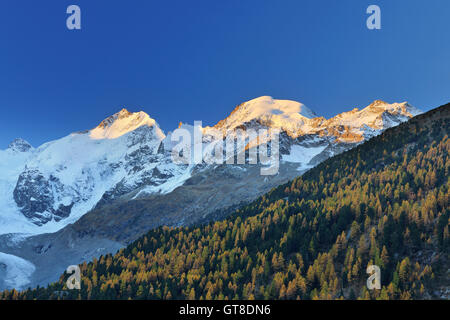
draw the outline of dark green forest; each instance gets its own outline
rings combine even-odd
[[[161,227],[151,231],[114,255],[107,255],[80,265],[82,276],[81,290],[66,290],[67,274],[63,274],[59,281],[44,288],[29,289],[21,292],[14,290],[0,293],[0,299],[303,299],[439,299],[441,289],[450,287],[449,262],[450,237],[449,232],[450,145],[449,134],[450,103],[390,129],[353,149],[329,159],[292,181],[276,188],[252,203],[237,210],[225,219],[200,226],[176,228]],[[378,265],[381,270],[381,290],[367,290],[367,265]]]

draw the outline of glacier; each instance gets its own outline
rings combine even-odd
[[[24,289],[26,285],[30,283],[30,278],[35,270],[35,266],[30,262],[17,256],[0,252],[0,270],[5,268],[4,272],[0,272],[0,286],[9,289],[13,289],[13,288],[17,290]],[[2,280],[4,282],[3,286],[1,284]]]

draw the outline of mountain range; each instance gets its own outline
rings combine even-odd
[[[277,187],[222,219],[207,224],[171,228],[164,226],[150,230],[115,254],[107,254],[79,264],[81,279],[81,290],[68,290],[66,282],[70,274],[62,273],[58,280],[46,287],[20,291],[12,290],[0,292],[0,300],[94,299],[217,300],[245,299],[350,300],[420,300],[425,299],[448,300],[450,296],[449,259],[450,246],[449,157],[450,103],[417,116],[347,151],[323,161],[299,177]],[[367,273],[378,267],[380,288],[371,288]]]
[[[213,130],[221,131],[225,137],[237,129],[251,129],[272,128],[280,130],[280,165],[278,173],[272,176],[261,176],[260,171],[261,164],[177,164],[172,161],[172,132],[164,133],[155,120],[142,111],[133,113],[124,109],[105,119],[96,127],[90,130],[75,132],[63,138],[45,143],[36,149],[23,139],[15,139],[6,150],[0,151],[0,271],[0,288],[22,288],[29,285],[44,285],[55,280],[66,267],[122,248],[149,230],[162,225],[175,227],[199,224],[224,217],[241,205],[250,202],[273,188],[298,176],[327,159],[348,150],[421,113],[406,102],[390,104],[379,100],[360,110],[356,108],[329,119],[318,116],[306,106],[298,102],[263,96],[238,105],[230,115],[213,126],[200,128],[203,134],[202,146],[210,143]],[[209,148],[203,148],[204,158],[211,156]],[[179,124],[183,128],[193,131],[193,125]]]

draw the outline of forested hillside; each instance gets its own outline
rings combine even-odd
[[[354,149],[329,159],[295,180],[272,191],[251,204],[240,209],[224,220],[197,227],[171,229],[164,227],[151,231],[115,255],[107,255],[81,266],[82,278],[82,290],[67,290],[64,285],[68,275],[62,275],[60,281],[47,287],[19,292],[13,290],[0,293],[0,298],[11,299],[263,299],[408,299],[449,298],[450,277],[448,256],[450,247],[449,218],[450,161],[449,157],[450,103],[389,130]],[[381,268],[381,290],[367,290],[366,285],[366,267],[373,264]]]

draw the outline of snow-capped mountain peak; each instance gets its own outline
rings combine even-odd
[[[376,100],[374,100],[370,105],[366,106],[370,108],[379,107],[384,107],[390,104],[388,104],[388,103],[382,100],[378,99]]]
[[[375,100],[375,101],[365,108],[365,109],[370,110],[374,112],[379,112],[388,111],[392,113],[396,113],[407,116],[415,116],[423,112],[420,111],[420,110],[412,106],[407,102],[398,103],[394,103],[390,104],[384,101],[380,100]]]
[[[29,143],[25,140],[20,138],[16,138],[9,144],[8,149],[13,151],[20,152],[27,152],[33,149],[33,148],[30,143]]]
[[[351,128],[355,131],[365,131],[366,127],[373,130],[382,130],[391,127],[409,119],[410,118],[421,113],[420,110],[410,105],[406,102],[390,104],[381,100],[376,100],[369,105],[361,110],[356,108],[351,111],[341,113],[330,119],[324,123],[327,128],[341,126]]]
[[[35,149],[28,143],[20,138],[13,141],[8,149],[0,152],[0,204],[4,209],[0,214],[0,233],[21,232],[31,233],[52,232],[74,222],[91,209],[117,201],[127,201],[150,195],[170,193],[197,172],[213,167],[204,166],[182,165],[174,163],[171,156],[173,144],[170,132],[166,137],[154,119],[144,112],[133,112],[124,109],[103,120],[95,129],[71,134],[60,139],[48,142]],[[288,100],[279,100],[264,96],[242,103],[227,117],[213,127],[226,134],[236,128],[245,129],[275,128],[280,130],[280,154],[284,163],[295,163],[296,169],[285,178],[291,178],[327,158],[379,134],[384,130],[407,120],[421,111],[404,102],[391,104],[378,100],[361,110],[356,108],[351,111],[342,113],[328,120],[317,115],[301,103]],[[204,160],[212,155],[208,131],[211,127],[202,128],[204,136],[202,144]],[[192,131],[195,127],[180,123],[181,127]],[[231,170],[246,170],[235,165]]]
[[[119,137],[129,132],[133,131],[142,126],[156,127],[157,131],[156,133],[163,139],[165,137],[163,133],[159,128],[155,120],[149,117],[149,115],[142,111],[133,113],[124,108],[120,111],[110,116],[105,119],[95,128],[91,130],[89,135],[93,139],[114,139]]]
[[[295,132],[306,120],[317,117],[314,112],[303,104],[299,102],[288,100],[282,100],[274,99],[269,96],[262,96],[246,102],[236,107],[229,116],[215,125],[215,128],[225,131],[233,130],[246,124],[257,123],[266,126],[283,130],[289,132]]]

